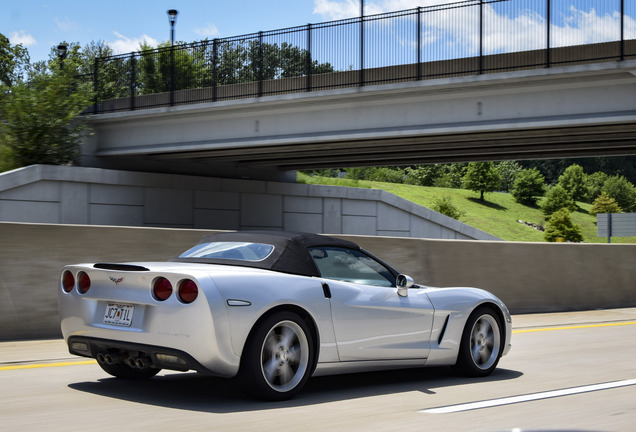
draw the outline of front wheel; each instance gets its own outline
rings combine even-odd
[[[260,323],[248,340],[242,357],[239,375],[244,391],[259,398],[269,400],[283,400],[291,398],[303,388],[310,376],[314,359],[313,344],[312,336],[308,326],[298,315],[290,312],[277,312]]]
[[[495,369],[502,354],[502,346],[503,342],[501,321],[497,313],[491,307],[483,306],[476,309],[469,317],[463,332],[457,362],[454,369],[461,374],[467,376],[479,377],[488,375]]]

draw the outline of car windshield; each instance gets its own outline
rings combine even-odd
[[[254,262],[263,260],[269,256],[274,249],[273,245],[260,243],[242,242],[214,242],[212,243],[201,243],[181,254],[178,258],[204,258],[237,260]]]

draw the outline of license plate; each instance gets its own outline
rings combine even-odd
[[[130,326],[132,322],[133,314],[134,310],[134,306],[130,305],[122,304],[108,303],[106,307],[103,323],[108,324],[122,326]]]

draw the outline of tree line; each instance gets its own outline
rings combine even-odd
[[[263,43],[256,39],[250,40],[207,40],[193,44],[177,43],[173,51],[169,42],[165,42],[154,48],[144,43],[140,45],[139,51],[126,56],[112,56],[112,53],[101,55],[95,65],[97,100],[104,100],[130,96],[131,92],[135,95],[153,94],[170,91],[173,84],[175,90],[204,88],[265,80],[270,80],[324,73],[335,71],[329,62],[321,63],[311,59],[309,51],[286,42],[278,43]]]

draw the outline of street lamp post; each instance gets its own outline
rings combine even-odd
[[[66,58],[67,54],[68,47],[67,44],[59,44],[57,47],[57,52],[60,63],[61,70],[65,69],[64,68],[64,59]]]
[[[176,20],[178,13],[177,9],[171,9],[167,11],[169,17],[170,27],[170,31],[171,49],[170,53],[171,57],[170,78],[170,106],[174,105],[175,78],[175,74],[174,47],[174,31]]]
[[[171,28],[171,46],[175,45],[174,44],[174,29],[178,12],[176,9],[171,9],[167,11],[168,17],[169,15],[169,20]]]

